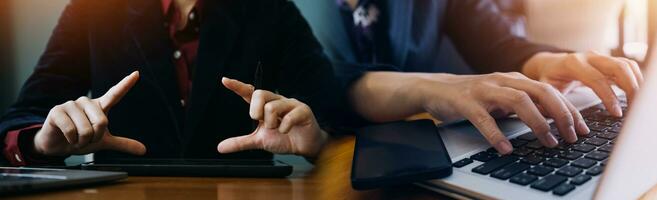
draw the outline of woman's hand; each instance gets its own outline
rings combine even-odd
[[[273,153],[294,154],[310,157],[315,157],[319,152],[328,139],[328,134],[320,129],[312,111],[307,105],[295,99],[286,98],[280,95],[264,90],[256,90],[253,86],[233,79],[223,78],[222,83],[225,87],[231,90],[243,98],[246,102],[250,104],[250,109],[249,113],[252,119],[259,121],[259,125],[252,133],[242,136],[230,138],[220,142],[217,149],[221,153],[230,153],[240,151],[255,149],[262,149]]]
[[[550,147],[555,147],[558,143],[557,139],[552,135],[546,117],[553,118],[561,135],[566,142],[573,143],[577,140],[577,134],[583,135],[588,134],[589,130],[578,110],[558,91],[550,85],[530,79],[519,73],[496,73],[483,75],[464,75],[432,74],[424,83],[417,86],[419,94],[424,94],[425,99],[423,104],[426,111],[438,119],[447,121],[466,118],[477,128],[490,144],[502,154],[512,153],[513,147],[499,128],[496,123],[494,116],[516,113],[521,120],[530,127],[540,142],[544,145]]]
[[[74,101],[69,101],[63,104],[53,107],[50,111],[42,127],[37,133],[34,138],[34,151],[40,154],[50,156],[58,156],[81,155],[95,152],[101,150],[111,150],[124,152],[136,155],[144,155],[146,151],[145,145],[138,141],[128,138],[115,136],[111,134],[108,128],[109,123],[107,113],[112,107],[120,101],[137,82],[139,78],[139,72],[134,72],[125,78],[116,85],[108,90],[106,94],[96,99],[90,99],[86,97],[81,97]]]
[[[617,85],[625,92],[629,102],[632,102],[639,88],[643,81],[643,76],[637,63],[629,59],[625,58],[606,56],[592,52],[588,53],[539,53],[532,57],[523,67],[523,73],[532,79],[547,83],[558,89],[565,94],[574,88],[582,84],[591,88],[602,101],[608,111],[613,115],[618,117],[622,116],[622,110],[616,95],[612,89],[613,84]]]

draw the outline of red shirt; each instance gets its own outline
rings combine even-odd
[[[178,88],[181,99],[181,105],[185,108],[185,103],[188,99],[192,86],[192,76],[196,61],[197,51],[199,44],[200,23],[202,16],[201,10],[202,6],[202,0],[198,0],[190,13],[185,27],[180,30],[177,29],[180,23],[180,11],[171,0],[162,0],[162,10],[166,21],[164,23],[167,28],[175,49],[171,58],[175,65],[177,76]],[[64,157],[46,157],[38,155],[30,149],[35,135],[42,125],[39,124],[8,132],[4,140],[4,146],[2,153],[12,166],[21,166],[39,164],[49,164],[63,161]]]

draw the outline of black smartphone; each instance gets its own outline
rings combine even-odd
[[[419,120],[388,123],[364,127],[357,132],[351,175],[351,182],[354,189],[361,190],[379,188],[411,183],[446,177],[452,174],[452,162],[435,125],[432,120]]]

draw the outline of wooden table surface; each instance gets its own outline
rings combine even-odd
[[[316,161],[314,166],[307,165],[300,167],[296,165],[293,174],[286,179],[230,178],[202,178],[180,177],[130,177],[126,179],[112,184],[70,189],[16,196],[0,199],[23,200],[41,199],[56,200],[107,200],[123,199],[146,200],[187,199],[193,200],[212,199],[328,199],[448,199],[451,198],[411,185],[407,185],[390,188],[364,191],[357,191],[351,188],[350,177],[355,140],[352,135],[339,138],[332,138]],[[657,185],[638,199],[645,200],[657,199]],[[429,115],[425,114],[412,117],[408,120],[419,119],[432,119]],[[435,120],[436,125],[441,122]]]
[[[286,179],[229,178],[201,178],[179,177],[130,177],[126,179],[112,184],[69,189],[16,196],[0,199],[25,200],[37,199],[60,200],[83,200],[87,199],[100,200],[106,199],[111,200],[125,199],[146,200],[187,199],[193,200],[200,199],[350,199],[447,199],[447,197],[410,185],[401,186],[392,188],[366,191],[356,191],[351,188],[350,181],[351,162],[353,157],[354,137],[348,136],[331,140],[318,158],[314,167],[296,167],[292,175]]]

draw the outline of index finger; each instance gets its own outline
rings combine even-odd
[[[255,90],[255,87],[249,84],[247,84],[237,80],[224,77],[223,77],[221,81],[224,86],[235,93],[242,97],[247,103],[251,103],[251,98]]]
[[[589,59],[592,65],[608,76],[614,77],[613,81],[620,87],[624,90],[630,102],[632,101],[635,94],[639,88],[639,84],[637,78],[631,68],[630,64],[622,60],[605,56],[595,55]]]
[[[96,99],[99,103],[103,111],[107,112],[125,96],[132,87],[136,84],[139,79],[139,72],[135,71],[123,79],[118,83],[107,91],[104,95]]]
[[[615,116],[619,117],[622,116],[622,111],[619,104],[619,101],[610,84],[607,77],[591,65],[587,63],[578,63],[582,65],[582,71],[577,71],[576,77],[585,85],[591,88],[597,96],[601,99],[607,110]]]
[[[481,133],[490,144],[501,154],[510,154],[513,150],[512,146],[505,136],[501,131],[497,125],[495,120],[484,108],[479,105],[470,106],[470,111],[466,112],[465,116]]]

